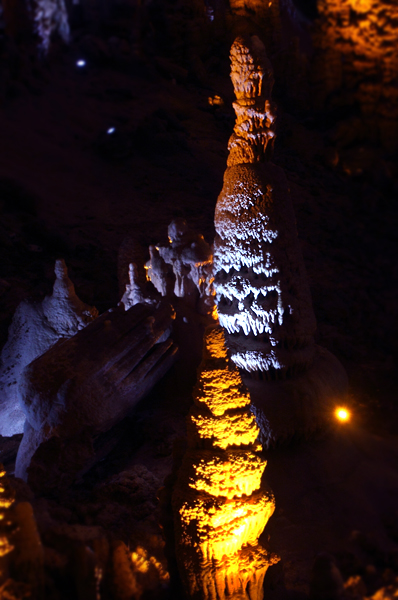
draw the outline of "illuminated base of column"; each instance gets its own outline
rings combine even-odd
[[[193,599],[210,600],[262,600],[264,578],[268,567],[277,562],[279,558],[268,553],[261,545],[246,546],[234,555],[226,557],[222,560],[204,561],[195,565],[191,562],[191,568],[185,571],[187,587],[190,591],[190,595]]]

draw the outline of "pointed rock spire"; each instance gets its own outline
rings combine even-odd
[[[234,104],[236,123],[229,144],[230,153],[223,188],[217,202],[215,213],[216,237],[214,247],[214,286],[220,323],[226,330],[227,343],[234,363],[249,372],[255,371],[267,373],[267,377],[278,378],[305,368],[311,363],[314,351],[313,336],[316,324],[295,224],[295,219],[286,179],[282,170],[266,160],[276,135],[274,129],[275,113],[271,98],[273,81],[272,68],[266,56],[264,47],[257,36],[236,38],[231,50],[231,75],[237,100]]]

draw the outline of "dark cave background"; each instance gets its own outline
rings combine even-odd
[[[226,25],[206,20],[206,12],[184,2],[154,0],[138,9],[135,4],[69,6],[73,40],[68,48],[55,39],[49,57],[39,60],[22,44],[3,39],[0,126],[2,141],[0,148],[0,345],[4,344],[13,313],[20,301],[28,297],[39,300],[52,291],[54,259],[64,257],[79,297],[102,312],[119,302],[117,263],[119,247],[128,236],[146,247],[165,239],[171,219],[182,216],[211,243],[214,235],[213,214],[226,163],[227,143],[234,124],[228,53],[233,34]],[[322,437],[270,453],[267,472],[279,508],[269,527],[271,539],[284,562],[268,580],[269,597],[307,598],[311,566],[318,551],[333,552],[345,577],[366,571],[366,566],[375,562],[380,578],[386,569],[397,569],[397,551],[383,546],[377,535],[382,530],[396,546],[398,519],[394,482],[383,491],[382,480],[390,481],[397,466],[397,280],[398,174],[396,155],[356,140],[342,144],[339,120],[344,112],[316,113],[294,101],[283,73],[276,72],[275,100],[278,107],[277,138],[274,161],[284,168],[290,187],[318,325],[317,342],[335,354],[348,372],[355,425],[350,434],[337,433],[337,445]],[[195,345],[188,363],[181,362],[118,429],[119,442],[108,458],[92,470],[78,489],[72,490],[66,498],[48,500],[47,510],[61,522],[100,526],[116,537],[139,540],[156,529],[154,490],[171,470],[173,447],[184,439],[184,418],[189,408],[199,352]],[[101,482],[131,465],[143,465],[153,477],[143,498],[115,506],[110,492],[100,497]],[[363,485],[366,469],[375,482],[376,504],[388,497],[384,511],[368,529],[366,508],[361,508]],[[20,436],[1,440],[0,458],[11,475]],[[347,462],[348,473],[354,463],[362,463],[363,473],[357,480],[346,474],[333,492],[330,487]],[[294,1],[307,20],[316,18],[315,2]],[[33,502],[40,527],[44,507],[21,485],[18,493]],[[143,597],[176,597],[181,592],[155,589]],[[374,439],[366,441],[354,428],[358,426]],[[224,100],[222,106],[208,103],[216,94]],[[77,69],[76,61],[85,58],[86,67]],[[383,439],[383,451],[373,440]],[[66,597],[75,597],[73,587]]]

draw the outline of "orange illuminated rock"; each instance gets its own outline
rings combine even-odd
[[[209,600],[221,600],[227,597],[231,600],[261,599],[263,580],[267,568],[278,560],[276,556],[269,555],[257,541],[274,509],[274,499],[272,493],[261,490],[261,479],[267,462],[258,454],[262,447],[256,441],[259,431],[254,417],[250,411],[250,398],[241,380],[237,369],[227,357],[223,330],[217,326],[208,329],[205,336],[204,353],[194,397],[195,405],[189,417],[188,434],[189,447],[184,459],[173,495],[177,549],[180,571],[188,593],[194,598]]]
[[[249,44],[242,38],[237,38],[231,48],[231,77],[237,101],[232,104],[236,114],[236,119],[234,131],[228,143],[229,155],[227,162],[229,167],[240,164],[261,162],[264,158],[269,145],[272,151],[275,134],[274,128],[275,110],[271,101],[271,94],[274,81],[272,67],[266,55],[264,46],[257,36],[253,36]]]
[[[318,0],[319,18],[315,25],[313,38],[316,51],[314,59],[312,76],[314,87],[313,97],[317,107],[322,109],[327,102],[341,103],[354,102],[359,103],[367,135],[371,130],[376,141],[381,141],[385,146],[395,148],[398,131],[398,90],[398,62],[396,52],[398,37],[398,4],[387,0]]]
[[[10,526],[9,509],[14,501],[14,495],[6,476],[6,472],[0,463],[0,558],[4,557],[13,550],[13,546],[10,541]]]
[[[9,555],[14,550],[14,546],[11,540],[12,533],[15,528],[13,521],[10,514],[10,508],[14,501],[14,494],[9,482],[2,464],[0,462],[0,598],[7,597],[3,591],[9,580]]]

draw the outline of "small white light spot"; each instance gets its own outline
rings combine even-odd
[[[80,68],[82,68],[86,66],[86,61],[82,59],[80,59],[76,62],[76,66]]]
[[[107,130],[107,134],[113,134],[115,132],[115,128],[113,127],[112,127]]]

